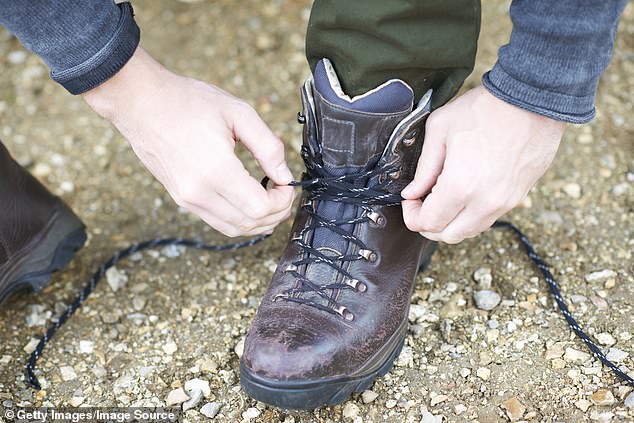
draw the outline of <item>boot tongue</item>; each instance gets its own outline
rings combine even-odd
[[[324,165],[332,174],[339,175],[355,172],[366,166],[376,164],[384,150],[391,134],[398,123],[411,112],[413,104],[413,93],[410,87],[402,81],[393,79],[362,95],[351,98],[344,93],[332,65],[328,59],[322,59],[316,66],[314,74],[314,93],[315,108]]]
[[[413,91],[401,80],[391,80],[360,96],[350,98],[344,94],[331,64],[326,58],[318,62],[314,75],[314,87],[313,94],[318,132],[318,139],[320,143],[324,168],[334,176],[355,173],[367,166],[372,167],[378,162],[396,125],[410,113],[413,105]],[[311,240],[312,246],[327,256],[351,254],[351,244],[344,237],[328,228],[315,228]],[[316,207],[316,213],[323,218],[329,220],[354,219],[362,212],[356,205],[322,200]],[[320,284],[334,283],[342,276],[325,263],[314,263],[307,266],[305,277]],[[349,231],[353,230],[353,225],[341,225],[342,229]]]

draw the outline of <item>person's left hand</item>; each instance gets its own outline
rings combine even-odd
[[[495,97],[480,85],[432,113],[427,120],[424,144],[414,180],[402,191],[404,220],[408,228],[430,239],[452,244],[477,235],[486,230],[501,216],[518,205],[548,168],[555,155],[565,128],[564,123],[518,108]],[[428,194],[421,202],[420,197]]]

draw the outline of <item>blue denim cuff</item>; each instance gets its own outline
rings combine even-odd
[[[126,2],[118,5],[121,10],[119,21],[113,33],[106,44],[95,54],[87,60],[71,68],[58,72],[51,72],[51,78],[60,84],[72,94],[77,95],[95,88],[116,74],[129,60],[138,46],[140,38],[140,30],[134,19],[133,9],[130,3]]]
[[[595,116],[594,95],[582,96],[582,97],[550,91],[529,85],[510,76],[497,62],[492,70],[484,74],[482,82],[486,89],[498,98],[508,103],[521,108],[556,120],[577,124],[587,123]]]

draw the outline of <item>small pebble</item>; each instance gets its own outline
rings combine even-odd
[[[78,351],[83,354],[91,354],[94,350],[94,342],[92,341],[84,340],[80,340],[79,342]]]
[[[608,333],[604,332],[596,335],[596,338],[600,344],[610,346],[615,345],[616,341],[612,335]]]
[[[212,419],[217,415],[219,411],[222,406],[222,403],[218,402],[209,402],[211,403],[207,403],[200,409],[200,413],[211,419]]]
[[[211,391],[209,382],[205,380],[195,378],[190,380],[186,381],[184,387],[187,392],[192,391],[200,390],[207,399],[211,395]]]
[[[178,346],[173,342],[168,342],[162,346],[162,350],[168,355],[172,355],[173,354],[178,350]]]
[[[463,412],[467,411],[467,407],[465,405],[461,404],[457,404],[454,408],[455,413],[458,415],[462,414]]]
[[[245,339],[246,338],[242,337],[235,346],[234,349],[235,354],[240,358],[242,357],[244,350]]]
[[[574,361],[579,361],[583,362],[586,361],[590,358],[590,354],[568,347],[565,352],[564,356],[564,360],[569,362]]]
[[[178,388],[170,391],[166,399],[166,404],[168,407],[171,406],[181,404],[189,400],[189,397],[185,391],[181,388]]]
[[[112,267],[106,271],[106,279],[108,284],[114,293],[120,289],[125,286],[128,281],[128,277],[121,271],[114,267]]]
[[[634,409],[634,392],[632,392],[625,398],[624,403],[625,406],[631,409]]]
[[[203,392],[199,389],[194,389],[192,390],[188,390],[188,393],[190,398],[182,404],[182,408],[184,412],[195,407],[198,405],[203,397]]]
[[[73,407],[78,407],[84,402],[85,398],[85,397],[78,396],[74,396],[70,398],[69,404]]]
[[[611,348],[606,356],[606,358],[610,361],[617,362],[617,363],[622,361],[626,359],[629,355],[628,352],[623,351],[617,348]]]
[[[526,411],[526,408],[517,398],[513,397],[502,403],[502,408],[505,410],[507,415],[511,421],[516,421],[521,419]]]
[[[607,406],[615,404],[615,398],[611,391],[607,389],[601,389],[592,394],[591,398],[593,403],[599,406]]]
[[[473,274],[473,278],[479,285],[481,289],[487,290],[491,288],[492,280],[493,280],[490,268],[478,268]]]
[[[615,278],[618,274],[616,272],[610,269],[605,269],[603,270],[597,271],[589,273],[584,276],[585,281],[589,283],[599,282],[603,282],[609,279]]]
[[[361,395],[363,403],[367,404],[372,402],[380,395],[375,392],[371,390],[366,390]]]
[[[575,406],[579,409],[584,412],[586,412],[592,404],[591,402],[585,399],[581,399],[575,402]]]
[[[73,380],[77,378],[77,375],[73,367],[69,366],[61,366],[60,369],[62,380],[67,381]]]
[[[254,407],[250,407],[252,408],[249,408],[244,412],[242,414],[243,419],[248,420],[254,419],[260,416],[261,412],[260,410]]]
[[[358,406],[352,402],[348,402],[344,407],[342,412],[344,417],[348,418],[353,419],[357,417],[360,410]]]
[[[430,400],[430,405],[433,407],[441,403],[445,402],[449,400],[449,398],[447,395],[441,394],[439,395],[432,395],[431,402]]]
[[[394,362],[396,366],[401,367],[407,367],[412,368],[414,364],[413,361],[413,349],[409,346],[404,346],[401,351],[399,355]]]
[[[474,292],[473,297],[477,308],[488,311],[493,310],[499,303],[500,305],[501,298],[499,294],[493,291],[487,290],[482,290]]]
[[[394,408],[397,404],[397,400],[393,399],[386,401],[385,406],[385,407],[389,409]]]
[[[491,372],[489,369],[482,367],[480,367],[476,372],[476,376],[485,381],[489,380],[490,376],[491,376]]]
[[[581,188],[579,184],[575,183],[567,183],[563,188],[564,192],[570,197],[574,199],[579,199],[581,196]]]

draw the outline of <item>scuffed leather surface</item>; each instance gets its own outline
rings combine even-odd
[[[296,284],[295,277],[282,271],[289,265],[300,258],[300,249],[291,241],[284,251],[268,290],[263,298],[246,341],[242,361],[247,368],[264,378],[279,381],[312,381],[353,375],[366,366],[375,354],[382,349],[407,318],[412,290],[423,249],[430,241],[408,230],[403,222],[401,206],[373,207],[386,218],[382,226],[370,223],[357,224],[353,231],[372,250],[378,252],[378,259],[373,263],[364,260],[345,263],[352,275],[367,285],[367,291],[339,290],[337,301],[354,314],[353,321],[347,321],[337,315],[328,313],[309,306],[283,301],[274,301],[275,296]],[[424,137],[424,124],[427,113],[423,113],[404,127],[391,152],[384,154],[384,159],[397,162],[404,167],[400,177],[392,182],[394,189],[405,184],[412,179]],[[315,134],[314,116],[304,91],[304,113],[308,120],[305,126],[304,141],[310,145]],[[308,216],[300,206],[290,237],[303,228]],[[322,285],[342,278],[341,273],[332,270],[314,283]],[[409,146],[399,145],[400,140],[414,128],[418,130],[415,143]],[[355,253],[359,248],[349,242],[347,253]]]
[[[0,142],[0,269],[18,252],[27,246],[40,231],[44,228],[54,212],[54,207],[58,199],[51,194],[32,176],[12,159],[6,147]]]

